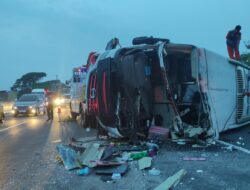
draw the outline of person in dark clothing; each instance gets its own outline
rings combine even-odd
[[[231,59],[240,60],[239,46],[241,38],[241,34],[240,29],[241,31],[241,26],[239,25],[237,25],[234,30],[230,30],[227,34],[226,38],[227,48],[229,56]]]
[[[53,120],[53,116],[54,102],[52,95],[51,94],[48,98],[47,105],[47,113],[48,119],[46,120]]]

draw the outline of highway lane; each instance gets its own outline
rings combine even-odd
[[[249,187],[246,181],[249,179],[249,167],[243,167],[249,159],[249,155],[238,151],[229,151],[219,147],[212,149],[194,149],[191,147],[173,146],[173,144],[166,146],[156,158],[153,164],[163,172],[161,180],[150,179],[145,180],[147,176],[142,178],[141,172],[131,169],[130,173],[114,186],[104,183],[95,175],[88,176],[83,178],[76,175],[76,171],[67,171],[57,163],[55,158],[57,154],[56,147],[57,143],[68,143],[70,137],[77,137],[95,136],[95,130],[91,130],[88,134],[74,122],[58,122],[57,114],[55,111],[55,117],[54,121],[47,121],[47,116],[40,116],[36,117],[32,116],[28,117],[21,116],[16,118],[8,115],[3,125],[0,126],[0,190],[27,189],[127,189],[145,189],[145,184],[151,187],[154,187],[179,168],[187,168],[189,177],[182,182],[194,190],[197,185],[199,187],[206,186],[207,182],[211,183],[208,189],[219,189],[226,184],[233,187],[240,185],[240,187]],[[221,136],[223,140],[235,142],[241,137],[245,143],[245,148],[249,148],[249,127],[237,129],[226,133]],[[203,162],[181,162],[180,159],[185,156],[198,156],[205,153],[207,160]],[[138,185],[130,182],[135,178],[142,179],[142,183]],[[197,169],[201,169],[205,172],[201,174],[195,173]],[[68,113],[63,109],[63,118],[67,117]],[[189,180],[192,177],[202,182]],[[185,189],[180,186],[179,189]],[[134,187],[130,188],[129,184]],[[171,172],[167,173],[171,168]],[[217,168],[215,172],[214,168]]]
[[[68,142],[70,137],[82,137],[87,135],[85,131],[79,127],[77,123],[71,122],[59,122],[55,112],[55,117],[53,121],[47,121],[47,116],[34,116],[26,117],[22,116],[15,118],[9,115],[6,118],[4,124],[0,128],[0,189],[9,189],[18,188],[22,189],[34,183],[38,184],[38,180],[43,180],[31,177],[40,169],[38,168],[49,162],[47,160],[55,160],[56,150],[56,143]],[[49,156],[53,154],[53,158]],[[14,187],[12,183],[15,183]]]

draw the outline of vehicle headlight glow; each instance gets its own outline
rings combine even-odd
[[[55,102],[56,105],[60,105],[61,103],[61,99],[57,98],[56,97]]]

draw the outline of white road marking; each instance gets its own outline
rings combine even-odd
[[[237,150],[241,151],[245,153],[250,154],[250,150],[246,149],[247,148],[242,148],[242,147],[231,144],[224,141],[218,140],[215,141],[223,145],[230,146],[232,150],[232,148],[233,148]]]
[[[52,141],[52,143],[59,143],[63,141],[60,139]]]
[[[27,121],[20,123],[16,125],[8,127],[9,128],[1,129],[0,132],[2,132],[10,129],[21,125],[25,123],[27,123]]]

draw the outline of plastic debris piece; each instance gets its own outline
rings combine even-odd
[[[159,145],[154,143],[148,142],[146,144],[149,149],[158,150],[159,150]]]
[[[154,168],[153,168],[147,172],[150,173],[148,174],[155,176],[157,176],[161,174],[161,171]]]
[[[204,129],[200,127],[195,128],[194,127],[190,128],[190,129],[186,131],[188,135],[188,137],[190,137],[191,138],[196,136],[202,134],[202,131],[203,133]]]
[[[129,160],[130,156],[127,152],[123,152],[122,155],[122,160],[125,161]]]
[[[56,155],[56,159],[57,163],[63,165],[63,161],[61,157],[58,155]]]
[[[181,170],[177,172],[177,173],[172,176],[168,178],[162,183],[153,190],[169,190],[169,189],[174,187],[177,186],[177,185],[185,174],[187,173],[186,170],[182,169]]]
[[[149,150],[148,152],[148,156],[153,157],[157,155],[157,151],[155,150]]]
[[[121,174],[119,173],[113,173],[111,177],[111,179],[116,180],[122,179],[121,178]]]
[[[113,175],[111,174],[115,173],[120,173],[122,175],[126,173],[128,169],[128,165],[127,164],[123,164],[119,166],[105,167],[99,168],[95,170],[96,172],[96,174]]]
[[[117,166],[123,164],[124,164],[124,162],[110,161],[103,161],[100,160],[96,161],[89,161],[92,162],[96,163],[96,167],[101,166],[101,167],[106,166]]]
[[[81,176],[85,176],[89,174],[90,172],[89,168],[87,167],[77,170],[77,174]]]
[[[145,157],[148,155],[147,151],[142,151],[140,152],[135,152],[130,154],[130,158],[131,158],[135,160]]]
[[[203,157],[206,158],[208,157],[208,155],[204,153],[200,155]]]
[[[97,165],[96,162],[93,162],[94,159],[94,161],[96,160],[100,160],[101,157],[104,151],[104,149],[103,148],[99,148],[100,146],[100,144],[96,143],[92,143],[88,144],[88,145],[86,149],[81,156],[81,160],[82,164],[87,166],[91,168],[96,166]]]
[[[185,145],[187,143],[183,141],[177,141],[175,142],[179,145]]]
[[[79,161],[79,156],[74,149],[73,150],[70,146],[66,145],[65,145],[60,144],[56,146],[57,149],[59,153],[65,167],[65,169],[69,170],[77,168],[80,168],[81,166],[80,162]]]
[[[152,158],[150,157],[146,157],[142,158],[138,161],[139,167],[140,170],[151,167]]]
[[[160,140],[163,141],[167,140],[169,137],[169,129],[167,128],[156,126],[152,126],[151,128],[150,126],[149,132],[148,139]]]
[[[128,151],[126,152],[133,151],[139,151],[137,152],[143,151],[148,149],[147,146],[140,146],[126,145],[119,145],[118,147],[120,151]]]
[[[109,183],[113,183],[114,182],[111,177],[112,176],[108,176],[105,175],[101,176],[101,180],[104,182]]]
[[[183,160],[186,161],[204,161],[207,159],[203,157],[183,157]]]
[[[230,146],[222,147],[223,148],[229,150],[229,151],[233,151],[233,145],[228,145]]]
[[[56,140],[53,140],[52,143],[59,143],[63,141],[60,139]]]
[[[196,170],[197,173],[203,173],[203,170]]]
[[[109,146],[107,147],[106,147],[101,158],[101,160],[106,160],[112,157],[114,153],[115,155],[118,151],[118,148],[114,146]]]
[[[206,148],[208,146],[206,145],[202,145],[194,144],[193,143],[192,148]]]

